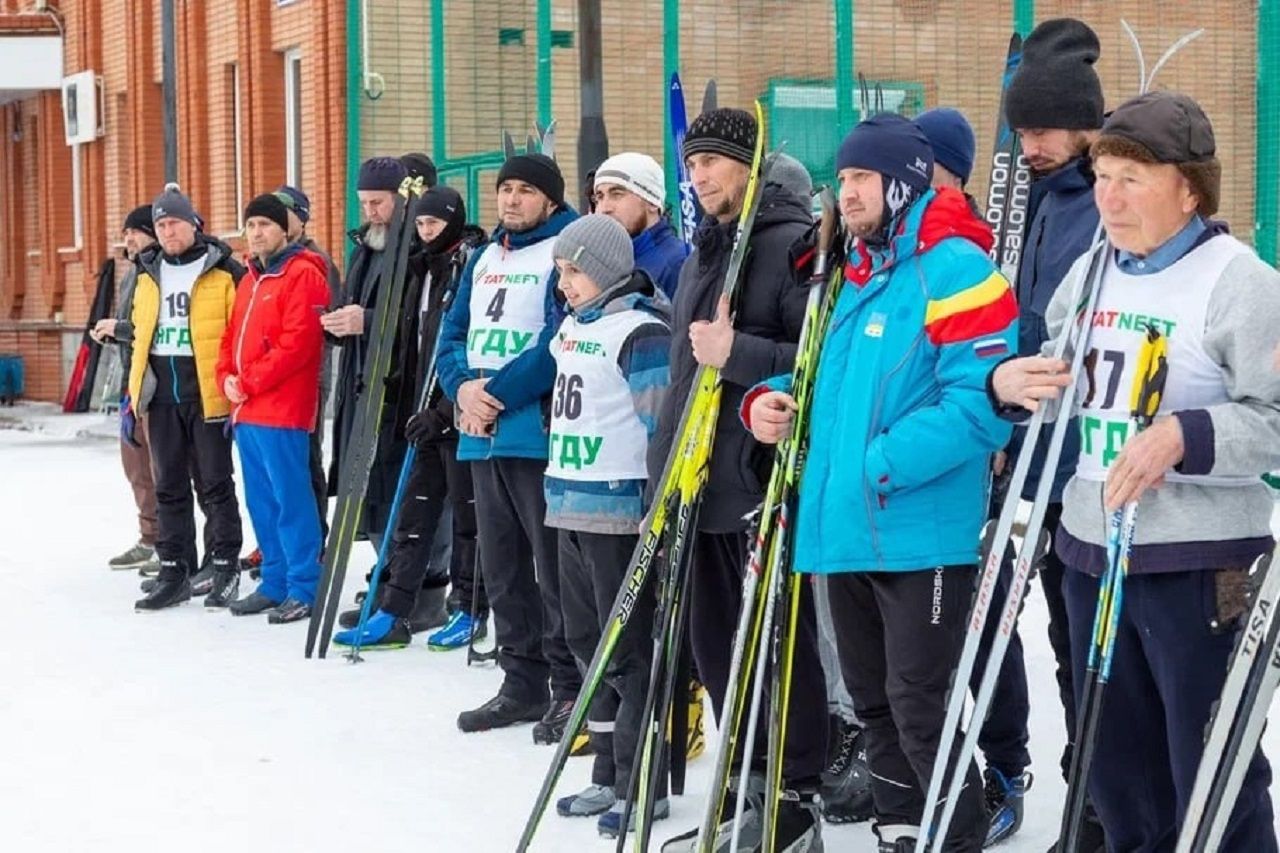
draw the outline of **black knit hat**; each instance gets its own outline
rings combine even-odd
[[[408,173],[405,167],[398,158],[390,157],[374,157],[364,162],[360,169],[357,184],[357,190],[374,191],[378,190],[394,192],[398,191],[402,182]]]
[[[745,111],[731,108],[719,108],[699,114],[686,133],[681,155],[684,160],[697,153],[715,153],[749,165],[753,162],[757,128],[755,117]]]
[[[412,211],[414,217],[429,216],[448,222],[465,222],[466,211],[463,199],[457,191],[445,185],[438,185],[425,191],[414,203]]]
[[[438,173],[435,164],[427,154],[419,152],[411,152],[403,155],[398,159],[406,169],[409,177],[414,178],[421,178],[425,187],[430,189],[438,184]]]
[[[244,213],[245,220],[255,216],[269,219],[279,225],[283,231],[288,232],[288,208],[281,199],[273,193],[264,193],[251,200],[246,207]]]
[[[156,235],[154,227],[152,208],[150,204],[136,207],[128,213],[122,226],[122,231],[131,229],[141,231],[145,233],[154,239]]]
[[[564,180],[556,161],[540,153],[529,153],[513,156],[505,161],[497,177],[496,187],[511,179],[520,180],[540,190],[558,207],[564,207]]]
[[[1097,34],[1083,22],[1072,18],[1061,18],[1046,21],[1037,26],[1023,43],[1021,61],[1008,86],[1005,96],[1005,115],[1011,127],[1022,128],[1095,130],[1103,125],[1104,103],[1101,82],[1094,66],[1100,55],[1100,44]]]

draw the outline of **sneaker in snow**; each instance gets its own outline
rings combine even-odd
[[[192,596],[190,582],[184,577],[179,578],[159,579],[147,593],[145,597],[135,602],[135,611],[154,611],[167,608],[188,601]]]
[[[407,621],[381,609],[370,615],[364,630],[360,635],[358,626],[335,633],[332,640],[336,644],[346,646],[354,646],[358,644],[361,648],[375,650],[388,650],[405,648],[411,641],[411,635]]]
[[[518,723],[539,721],[547,710],[549,704],[545,701],[537,702],[523,702],[500,693],[476,709],[462,712],[457,719],[459,730],[469,733],[507,727]]]
[[[874,808],[870,775],[866,760],[865,736],[861,727],[832,714],[830,742],[832,747],[828,765],[821,774],[822,811],[824,819],[833,824],[861,822],[871,819]]]
[[[239,616],[260,614],[277,607],[281,603],[270,598],[259,590],[255,590],[247,596],[229,603],[228,608],[233,615]]]
[[[239,571],[235,569],[216,571],[211,591],[205,598],[203,603],[204,607],[212,609],[219,609],[227,607],[238,596],[240,575]]]
[[[618,801],[612,786],[594,785],[589,786],[581,792],[558,799],[556,803],[556,810],[559,815],[565,817],[580,817],[597,815],[607,811]]]
[[[155,558],[154,547],[138,542],[126,551],[110,559],[108,565],[111,570],[127,570],[141,568],[153,562]]]
[[[597,820],[597,829],[599,834],[606,838],[617,838],[621,829],[623,813],[626,805],[624,801],[618,800]],[[669,799],[664,797],[654,802],[653,821],[669,818],[670,813],[670,806]],[[627,828],[628,833],[634,831],[637,814],[637,809],[633,808]]]
[[[286,624],[310,618],[312,605],[290,597],[283,602],[268,611],[268,624]]]
[[[1032,784],[1033,776],[1028,772],[1008,777],[993,767],[988,767],[984,773],[984,798],[989,819],[988,831],[983,847],[990,847],[1003,841],[1017,832],[1023,819],[1024,795]]]
[[[558,744],[562,738],[574,705],[574,700],[552,700],[544,715],[534,727],[532,735],[535,744]]]
[[[429,635],[427,642],[428,648],[435,651],[446,651],[467,647],[473,638],[478,641],[487,635],[487,626],[485,622],[475,620],[466,610],[458,610],[453,613],[443,627]]]

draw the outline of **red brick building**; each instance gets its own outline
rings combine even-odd
[[[0,315],[0,353],[15,352],[25,357],[27,398],[61,400],[67,356],[73,352],[86,319],[102,260],[119,249],[119,228],[128,210],[153,198],[164,185],[162,0],[0,0]],[[309,230],[322,245],[341,249],[345,138],[345,4],[336,0],[175,0],[178,179],[213,233],[234,242],[243,206],[254,195],[287,182],[302,187],[311,197],[314,216]],[[75,128],[86,141],[68,145],[61,79],[50,80],[48,65],[61,50],[61,77],[92,71],[93,81],[80,84],[97,105],[96,129],[83,127],[86,102],[80,99]]]

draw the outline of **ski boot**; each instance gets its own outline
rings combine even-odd
[[[870,775],[866,760],[865,736],[861,727],[836,715],[832,715],[830,741],[832,752],[828,766],[822,773],[822,813],[827,822],[834,824],[855,823],[870,820],[874,810]]]
[[[255,590],[247,596],[236,600],[229,603],[228,608],[231,613],[236,616],[255,615],[266,612],[276,607],[281,603],[268,597],[259,590]]]
[[[312,608],[311,605],[297,599],[290,597],[267,612],[269,624],[285,624],[299,621],[310,618]]]
[[[597,820],[597,831],[603,838],[614,839],[619,836],[626,804],[623,800],[618,800]],[[654,821],[668,818],[670,814],[670,803],[668,798],[664,797],[655,802],[652,816]],[[634,831],[637,814],[634,806],[627,827],[628,832]]]
[[[689,687],[687,740],[686,751],[686,761],[691,761],[699,757],[705,752],[706,744],[704,717],[704,698],[706,694],[706,689],[697,679],[691,679]]]
[[[215,573],[211,590],[204,600],[203,604],[205,608],[214,609],[220,609],[226,607],[238,597],[240,574],[238,568],[229,568],[222,565]]]
[[[445,607],[446,587],[423,589],[419,591],[415,601],[413,610],[408,618],[408,622],[412,633],[416,634],[442,627],[446,624],[449,618]]]
[[[468,733],[507,727],[519,723],[540,721],[549,709],[546,701],[529,703],[508,697],[500,693],[476,709],[462,712],[457,719],[459,730]]]
[[[1017,832],[1022,822],[1025,792],[1030,788],[1033,780],[1032,774],[1024,773],[1013,776],[1006,776],[994,767],[988,767],[984,772],[984,799],[989,820],[989,828],[983,847],[990,847],[1005,840]]]
[[[212,591],[214,583],[214,577],[216,570],[211,557],[207,556],[202,562],[199,570],[190,580],[193,596],[206,596]]]
[[[566,726],[574,705],[574,700],[552,700],[545,713],[534,727],[532,735],[534,744],[545,744],[556,745],[563,738]]]
[[[878,839],[878,853],[914,853],[919,835],[919,827],[906,825],[883,825],[876,824],[872,828]]]
[[[359,634],[359,646],[364,649],[377,650],[399,649],[407,647],[412,640],[408,622],[385,611],[379,610],[369,616],[363,634]],[[358,626],[335,633],[332,639],[335,644],[346,646],[357,646]]]
[[[250,554],[240,559],[240,571],[249,571],[251,580],[259,580],[261,576],[261,565],[263,561],[262,553],[260,548],[255,548]]]
[[[735,771],[731,775],[730,785],[725,794],[725,804],[722,814],[722,821],[717,828],[711,847],[712,853],[759,853],[762,842],[762,826],[763,800],[766,783],[763,773],[752,772],[749,777],[741,823],[738,848],[731,850],[732,835],[739,774]],[[666,841],[661,848],[661,853],[697,853],[697,838],[699,829],[696,827],[689,831]]]
[[[143,598],[135,602],[135,611],[154,611],[180,604],[190,599],[192,595],[190,582],[182,565],[166,560],[161,566],[169,573],[156,578],[154,583]]]
[[[427,647],[434,651],[445,651],[466,648],[473,638],[478,641],[487,635],[487,625],[485,621],[474,619],[471,614],[464,610],[455,610],[444,625],[428,636]]]
[[[593,784],[579,793],[560,798],[556,803],[556,810],[559,815],[565,817],[578,817],[598,815],[608,811],[618,800],[613,787]]]

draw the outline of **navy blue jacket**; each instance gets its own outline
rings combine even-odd
[[[1081,157],[1034,181],[1031,190],[1030,225],[1027,230],[1016,283],[1016,294],[1019,307],[1019,356],[1039,355],[1044,342],[1049,338],[1044,314],[1053,295],[1074,261],[1086,251],[1093,242],[1099,220],[1093,194],[1093,175],[1087,157]],[[1075,471],[1079,450],[1079,431],[1073,426],[1068,429],[1054,479],[1051,500],[1060,503],[1065,485]],[[1050,432],[1047,428],[1041,434],[1022,498],[1032,500],[1043,466]],[[1020,449],[1025,431],[1016,429],[1009,446],[1010,468]]]
[[[657,223],[632,239],[636,267],[647,273],[669,300],[673,301],[680,270],[689,252],[689,248],[677,235],[668,218],[662,216]]]

